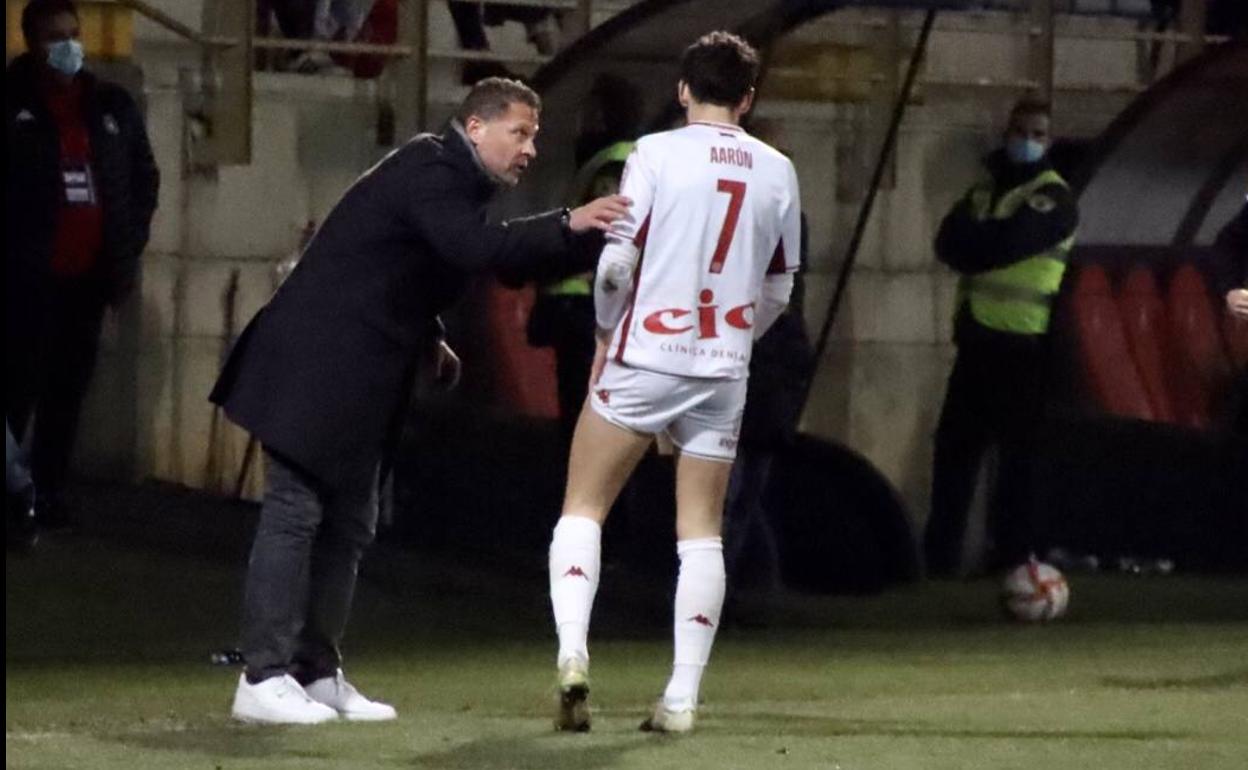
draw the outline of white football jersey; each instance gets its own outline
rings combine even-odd
[[[681,128],[640,138],[626,164],[620,192],[632,200],[630,214],[612,226],[600,264],[596,295],[599,327],[614,330],[608,354],[610,359],[628,366],[694,378],[745,378],[757,326],[769,325],[787,301],[791,275],[800,265],[800,200],[795,168],[785,156],[735,125],[695,122]],[[760,291],[768,274],[786,282],[777,307],[760,314]]]

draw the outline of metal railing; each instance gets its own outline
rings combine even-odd
[[[296,51],[379,57],[396,60],[384,77],[400,108],[392,111],[403,115],[403,132],[426,129],[428,116],[428,72],[431,59],[543,65],[553,57],[537,54],[514,54],[475,49],[430,48],[428,27],[430,0],[410,0],[400,5],[399,42],[387,44],[264,36],[255,35],[255,0],[217,0],[220,16],[228,17],[234,34],[214,34],[194,29],[144,0],[112,0],[200,47],[202,68],[197,103],[203,106],[199,117],[208,122],[205,141],[234,145],[206,153],[207,165],[250,161],[250,107],[255,51]],[[1100,15],[1076,0],[989,0],[981,10],[1009,13],[1016,18],[1005,23],[971,24],[946,18],[934,27],[934,32],[1027,36],[1032,53],[1028,77],[963,80],[919,79],[920,85],[1027,88],[1052,95],[1055,39],[1126,40],[1141,44],[1174,45],[1184,58],[1204,46],[1227,41],[1225,36],[1197,34],[1203,23],[1199,0],[1185,0],[1181,31],[1058,29],[1058,17]],[[571,39],[587,32],[592,23],[593,0],[510,0],[510,4],[577,12],[579,23]],[[838,18],[835,26],[908,31],[918,29],[914,20],[893,10],[891,17]],[[883,74],[843,78],[878,83],[887,79]],[[1091,83],[1085,88],[1063,84],[1063,90],[1096,90]],[[448,4],[477,4],[475,0],[443,0]],[[1106,90],[1133,90],[1124,84]],[[1145,16],[1138,13],[1125,15],[1141,21]],[[227,127],[230,121],[245,125]]]
[[[296,51],[381,57],[400,61],[397,77],[410,87],[393,89],[406,108],[395,111],[388,105],[386,111],[406,114],[404,130],[415,131],[426,127],[428,115],[428,63],[432,59],[544,64],[553,57],[533,54],[506,54],[484,50],[429,49],[428,18],[430,0],[416,0],[403,4],[399,33],[401,42],[389,44],[263,36],[255,35],[255,0],[220,3],[219,11],[239,34],[214,34],[198,31],[145,0],[112,0],[200,48],[201,62],[194,112],[200,127],[192,133],[199,145],[198,160],[191,163],[196,167],[249,163],[252,83],[255,51]],[[592,23],[594,0],[510,0],[511,4],[576,12],[580,23],[573,30],[575,38],[587,31]],[[445,0],[448,4],[473,2],[469,0]]]

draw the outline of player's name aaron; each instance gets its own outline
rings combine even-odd
[[[749,169],[753,168],[752,154],[747,150],[736,147],[712,147],[710,149],[710,162],[716,164],[733,165]]]

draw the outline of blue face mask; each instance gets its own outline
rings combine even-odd
[[[82,44],[77,40],[69,39],[51,43],[46,46],[48,64],[54,69],[68,76],[76,75],[82,68],[85,56]]]
[[[1044,144],[1034,140],[1011,137],[1007,141],[1005,149],[1008,157],[1014,164],[1025,164],[1036,163],[1044,157],[1046,149]]]

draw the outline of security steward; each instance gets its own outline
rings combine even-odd
[[[936,432],[931,508],[924,539],[927,572],[932,577],[954,577],[961,573],[961,552],[968,514],[982,460],[989,446],[998,446],[999,464],[989,503],[988,530],[995,549],[989,564],[1004,568],[1025,559],[1031,546],[1031,480],[1036,428],[1046,392],[1046,352],[1052,307],[1064,274],[1078,220],[1077,205],[1068,185],[1049,163],[1051,113],[1048,104],[1025,98],[1011,109],[1002,147],[985,158],[987,177],[971,187],[943,220],[935,244],[937,258],[960,274],[954,338],[958,350]]]
[[[528,343],[535,347],[551,347],[555,355],[560,426],[565,440],[569,445],[586,394],[595,346],[594,331],[596,327],[592,286],[593,272],[589,271],[539,285],[527,328]],[[597,152],[579,170],[572,184],[576,202],[582,202],[617,193],[624,165],[635,144],[630,140],[611,144]]]

